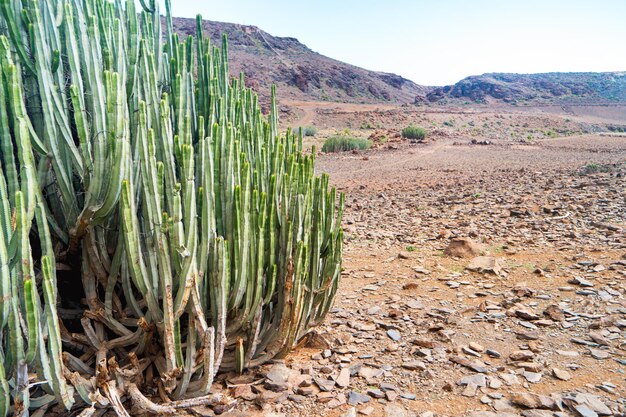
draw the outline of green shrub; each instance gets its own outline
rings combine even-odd
[[[302,129],[303,133],[303,136],[314,136],[318,133],[318,129],[316,127],[312,126],[307,126]]]
[[[584,166],[579,170],[579,174],[583,176],[588,175],[600,173],[610,173],[618,171],[620,167],[620,164],[605,164],[591,163]]]
[[[371,147],[371,141],[366,139],[342,136],[335,136],[327,139],[324,144],[321,151],[326,153],[333,152],[341,152],[355,150],[363,150],[367,149]]]
[[[426,137],[426,132],[423,128],[419,127],[409,126],[402,130],[402,137],[408,139],[424,140]]]

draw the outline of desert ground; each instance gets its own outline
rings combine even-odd
[[[626,332],[626,137],[601,134],[624,115],[624,108],[450,109],[424,109],[295,102],[284,108],[287,126],[319,126],[317,135],[305,138],[306,147],[320,146],[326,137],[343,132],[372,139],[375,147],[366,151],[318,155],[317,171],[328,173],[333,184],[346,195],[344,269],[335,307],[321,328],[285,359],[240,376],[223,375],[217,390],[237,400],[224,407],[225,416],[386,416],[390,417],[437,416],[572,416],[625,415]],[[409,124],[424,126],[430,133],[425,143],[411,143],[399,137],[400,129]],[[193,409],[193,415],[214,415],[209,409]]]

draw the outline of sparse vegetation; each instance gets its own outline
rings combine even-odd
[[[589,175],[599,173],[610,173],[615,172],[619,170],[621,164],[603,164],[591,163],[582,167],[579,171],[579,175]]]
[[[423,128],[410,125],[402,130],[402,137],[408,139],[420,140],[424,140],[426,137],[426,132]]]
[[[303,133],[303,135],[309,137],[314,136],[318,133],[318,129],[316,127],[312,126],[307,126],[302,129]]]
[[[548,131],[547,129],[544,133],[545,136],[550,138],[554,138],[558,137],[558,135],[554,130],[550,129]]]
[[[372,142],[367,139],[351,137],[347,136],[335,136],[327,139],[324,144],[322,148],[322,152],[329,153],[342,152],[354,150],[363,150],[371,148]]]

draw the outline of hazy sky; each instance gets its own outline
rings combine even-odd
[[[333,58],[369,69],[397,73],[420,84],[431,85],[451,84],[467,76],[489,72],[512,72],[525,73],[563,71],[626,71],[626,0],[313,0],[172,0],[174,16],[193,17],[200,12],[205,19],[255,25],[273,35],[295,37],[315,51]]]

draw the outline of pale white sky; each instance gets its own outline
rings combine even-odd
[[[442,85],[454,83],[467,76],[491,72],[508,72],[527,73],[564,71],[626,71],[626,0],[324,0],[295,1],[291,0],[172,0],[173,15],[180,17],[193,17],[200,12],[205,19],[255,25],[273,35],[295,37],[315,51],[333,58],[369,69],[396,73],[423,85]]]

